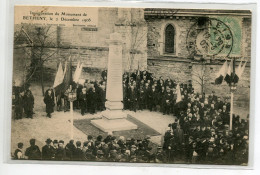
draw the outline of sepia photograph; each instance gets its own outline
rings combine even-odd
[[[25,161],[29,160],[46,161],[104,162],[167,164],[234,165],[249,166],[249,145],[250,97],[251,31],[252,14],[250,10],[149,8],[109,7],[29,6],[15,5],[14,11],[12,103],[10,156],[12,160]]]

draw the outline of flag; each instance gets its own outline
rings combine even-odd
[[[241,71],[242,65],[242,61],[241,61],[238,66],[236,70],[237,75],[239,75]]]
[[[238,83],[239,78],[237,74],[233,72],[233,61],[231,61],[229,65],[228,70],[226,75],[225,80],[227,83],[227,84],[231,85],[232,82],[236,84],[237,83]]]
[[[55,95],[57,95],[64,92],[64,79],[67,68],[67,61],[65,62],[64,71],[62,73],[62,83],[60,84],[55,87],[54,86]],[[62,67],[62,66],[60,63],[61,67]]]
[[[83,63],[79,65],[79,62],[78,65],[74,74],[73,81],[76,83],[80,82],[79,81],[79,77],[80,78],[83,66]]]
[[[247,63],[247,60],[243,65],[242,67],[241,65],[241,68],[239,72],[237,74],[240,79],[244,71],[245,67]]]
[[[64,76],[63,67],[62,69],[62,65],[60,62],[58,69],[57,74],[56,72],[55,80],[53,86],[53,88],[57,87],[59,85],[63,82]]]
[[[66,60],[64,68],[64,72],[63,77],[64,77],[67,71],[67,62]]]
[[[225,61],[225,62],[220,69],[216,76],[215,83],[216,84],[221,84],[227,73],[228,68],[227,61]]]
[[[228,67],[226,75],[224,79],[227,83],[227,84],[231,84],[231,74],[233,71],[233,62],[232,59]]]
[[[64,78],[63,85],[63,89],[65,92],[67,88],[68,89],[71,84],[72,86],[72,69],[71,71],[72,64],[70,56],[69,58],[69,62],[68,65],[66,61],[65,65]]]
[[[178,83],[176,88],[177,94],[177,96],[176,103],[180,102],[182,100],[181,97],[181,92],[179,84]]]

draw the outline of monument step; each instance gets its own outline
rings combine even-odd
[[[121,110],[107,110],[102,112],[102,117],[108,120],[123,119],[127,118],[127,114],[125,113]]]
[[[114,131],[115,131],[132,130],[137,129],[137,125],[136,125],[129,121],[125,119],[108,120],[104,119],[99,119],[95,120],[91,120],[91,124],[92,124],[101,130],[105,132],[109,132],[110,133]]]

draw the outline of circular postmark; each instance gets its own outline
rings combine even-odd
[[[186,41],[188,52],[189,50],[190,57],[192,57],[196,55],[210,55],[214,56],[219,55],[226,57],[228,57],[230,54],[232,50],[233,42],[233,37],[232,33],[230,29],[225,23],[218,19],[212,18],[202,18],[192,25],[187,34]]]

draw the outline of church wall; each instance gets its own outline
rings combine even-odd
[[[148,58],[155,58],[164,55],[169,55],[187,58],[189,54],[187,49],[186,46],[186,37],[188,32],[190,28],[195,22],[193,18],[184,17],[180,17],[177,19],[178,18],[172,19],[155,19],[147,20],[148,31],[147,40],[148,54]],[[171,54],[166,54],[164,53],[165,47],[164,49],[165,38],[164,33],[165,29],[168,24],[174,25],[173,26],[175,30],[175,49],[175,53]]]
[[[193,75],[201,74],[203,66],[197,62],[181,61],[175,61],[171,60],[165,61],[148,59],[148,71],[151,72],[158,78],[162,76],[165,78],[169,77],[174,80],[178,83],[188,83],[188,80],[192,80],[193,85],[195,92],[201,93],[201,85],[196,82],[197,78]],[[248,107],[250,102],[250,63],[247,63],[247,65],[242,76],[237,85],[237,89],[234,96],[235,109],[237,109],[237,113],[241,113],[244,117],[250,112]],[[220,85],[214,85],[215,81],[216,75],[219,70],[223,64],[223,62],[212,64],[209,63],[205,65],[205,70],[203,74],[205,78],[204,85],[204,92],[209,95],[213,91],[215,91],[217,95],[225,98],[230,98],[230,89],[225,81]],[[242,111],[238,111],[239,108]]]
[[[189,59],[189,53],[186,47],[186,39],[187,33],[192,25],[196,22],[195,18],[183,17],[173,17],[172,19],[160,17],[162,18],[156,19],[149,18],[147,21],[148,33],[147,38],[148,70],[154,74],[157,77],[161,76],[166,77],[168,76],[178,82],[186,83],[190,80],[192,80],[194,88],[196,92],[201,92],[201,85],[195,80],[198,80],[197,73],[201,74],[203,66],[198,62],[194,62]],[[235,92],[234,99],[236,106],[244,110],[238,111],[247,116],[248,111],[250,91],[250,70],[251,48],[251,21],[248,17],[242,20],[242,43],[243,41],[241,54],[242,60],[248,60],[247,66],[242,77],[237,86],[237,91]],[[229,97],[230,87],[224,82],[220,85],[215,85],[214,82],[217,73],[223,64],[223,61],[215,60],[211,61],[207,60],[204,73],[205,77],[204,92],[209,95],[213,90],[220,96],[225,97]],[[175,54],[168,54],[164,53],[164,39],[165,28],[168,24],[172,24],[175,29]],[[239,63],[237,60],[237,67]]]

